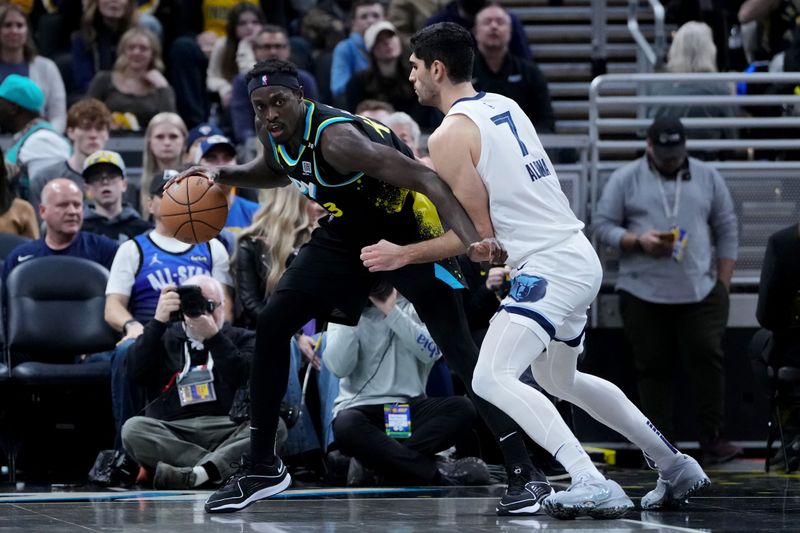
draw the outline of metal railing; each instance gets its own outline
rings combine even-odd
[[[665,57],[666,47],[665,22],[665,10],[659,0],[647,0],[653,11],[654,21],[654,42],[652,46],[639,28],[638,16],[640,11],[640,0],[629,0],[628,7],[628,17],[627,26],[637,46],[637,64],[639,72],[651,72],[659,69],[662,65]]]

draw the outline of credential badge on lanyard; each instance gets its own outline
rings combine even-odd
[[[206,365],[198,365],[191,368],[191,359],[188,348],[188,341],[184,345],[185,366],[177,379],[177,387],[180,403],[182,407],[202,403],[215,401],[216,397],[213,380],[213,358],[209,350]]]

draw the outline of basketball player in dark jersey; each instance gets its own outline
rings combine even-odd
[[[460,300],[453,289],[461,286],[458,270],[441,263],[413,265],[391,272],[370,273],[360,260],[361,248],[384,239],[404,245],[443,234],[436,207],[463,242],[471,260],[503,262],[506,253],[492,237],[492,228],[476,229],[448,187],[435,172],[414,160],[411,151],[385,125],[303,98],[295,68],[288,62],[272,60],[257,64],[247,76],[248,88],[256,116],[256,129],[265,153],[248,164],[214,169],[188,169],[177,179],[203,171],[213,181],[236,186],[267,188],[294,185],[306,196],[323,206],[329,214],[289,266],[258,319],[256,347],[251,376],[251,452],[238,471],[206,501],[206,512],[233,512],[287,489],[292,480],[274,449],[279,406],[286,389],[289,366],[289,346],[292,335],[314,316],[330,316],[333,321],[355,325],[375,283],[382,277],[412,302],[453,370],[469,388],[479,352],[471,338]],[[518,426],[507,416],[470,392],[474,402],[497,438],[510,470],[521,476],[545,479],[529,460]],[[538,511],[539,501],[528,492],[507,491],[501,502],[503,510],[524,514]]]

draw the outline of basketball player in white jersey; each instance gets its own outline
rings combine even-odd
[[[587,309],[598,293],[603,273],[597,255],[582,231],[584,225],[572,212],[551,163],[531,123],[514,101],[497,94],[476,92],[472,85],[473,37],[457,24],[443,23],[424,28],[412,37],[411,80],[422,104],[436,107],[447,116],[429,140],[430,153],[439,176],[446,180],[484,238],[495,236],[508,251],[508,264],[514,269],[511,290],[493,319],[482,346],[472,383],[475,392],[510,415],[536,442],[551,453],[571,473],[572,485],[565,491],[546,496],[542,505],[548,514],[564,519],[587,515],[597,518],[617,518],[633,508],[633,503],[615,481],[604,479],[549,400],[535,389],[519,381],[520,374],[531,364],[536,381],[549,393],[573,403],[641,448],[660,473],[656,488],[642,498],[641,507],[650,510],[677,507],[711,482],[695,460],[675,449],[614,384],[576,370],[577,360],[582,348]],[[362,259],[371,270],[398,268],[407,262],[422,262],[464,252],[462,244],[451,231],[439,239],[393,248],[387,242],[363,249]]]

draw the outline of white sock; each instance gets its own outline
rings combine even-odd
[[[588,455],[576,439],[571,442],[568,442],[561,446],[555,457],[564,467],[570,475],[573,483],[586,479],[599,480],[604,480],[605,478],[597,469]]]
[[[209,476],[205,468],[201,466],[196,466],[192,468],[195,475],[194,487],[197,487],[209,480]]]

